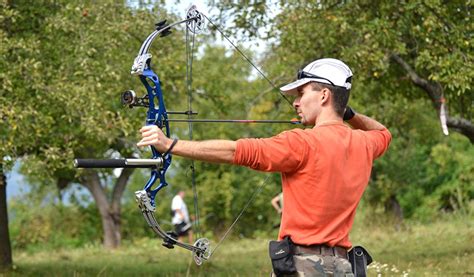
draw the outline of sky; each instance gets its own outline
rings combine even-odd
[[[187,10],[192,4],[196,5],[199,11],[203,12],[206,16],[210,17],[218,15],[219,11],[215,8],[208,6],[205,1],[173,1],[167,0],[165,5],[168,10],[176,14],[182,18],[184,18]],[[243,46],[251,49],[257,53],[257,56],[265,51],[267,43],[259,39],[255,38],[251,40],[241,40],[237,38],[232,38],[231,36],[230,40],[234,43],[238,42],[242,42]],[[229,49],[233,50],[232,46],[229,43],[219,36],[216,36],[221,40],[216,42],[223,45]],[[280,11],[276,10],[270,10],[269,8],[268,13],[272,14],[276,14]]]
[[[9,199],[14,196],[18,196],[29,190],[29,187],[25,179],[25,177],[18,173],[19,168],[20,164],[21,163],[17,162],[11,171],[6,173],[7,179],[7,199]]]

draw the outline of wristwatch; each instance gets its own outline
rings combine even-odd
[[[344,122],[345,121],[352,119],[355,115],[355,112],[354,111],[351,107],[347,106],[344,113],[343,118]]]

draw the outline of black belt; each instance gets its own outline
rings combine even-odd
[[[311,254],[327,256],[334,256],[347,259],[348,257],[346,248],[345,248],[338,246],[332,247],[325,245],[308,245],[310,246],[302,245],[296,245],[295,243],[294,247],[294,251],[295,255],[302,254]]]

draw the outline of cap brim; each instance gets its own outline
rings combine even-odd
[[[317,82],[322,83],[329,84],[327,80],[320,79],[314,78],[304,78],[295,81],[280,88],[280,89],[284,94],[289,95],[297,95],[298,93],[297,89],[301,86],[306,84],[310,82]]]
[[[280,89],[284,94],[291,95],[297,95],[298,93],[297,88],[312,81],[314,81],[314,79],[307,78],[303,78],[295,81],[280,88]]]

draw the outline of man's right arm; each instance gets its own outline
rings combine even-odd
[[[355,129],[358,129],[366,131],[375,130],[383,130],[387,129],[386,127],[377,121],[367,116],[360,114],[356,114],[350,119],[346,121]]]
[[[385,126],[374,119],[371,118],[362,114],[355,114],[351,109],[352,118],[346,120],[354,129],[358,129],[363,131],[367,131],[364,133],[371,143],[374,155],[375,158],[380,157],[387,149],[391,141],[391,135],[389,131]]]

